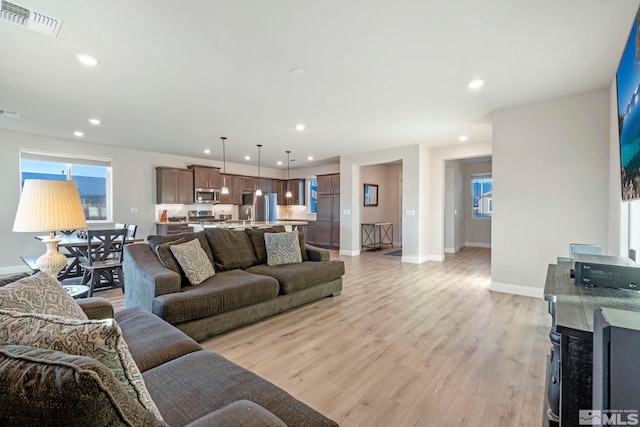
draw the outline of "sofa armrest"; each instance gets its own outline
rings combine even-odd
[[[140,307],[151,312],[153,299],[157,296],[177,292],[181,290],[181,276],[177,273],[162,265],[147,243],[125,244],[124,251],[125,302],[127,308],[132,307]]]
[[[81,298],[76,300],[89,319],[96,320],[114,318],[114,309],[112,304],[106,299],[99,297],[92,297],[88,298]]]
[[[286,427],[286,424],[272,413],[261,406],[251,401],[245,400],[239,400],[204,416],[188,424],[186,427],[234,427],[238,426],[249,427]]]
[[[307,244],[305,244],[306,249],[308,257],[310,261],[330,261],[330,253],[328,250],[320,248]]]

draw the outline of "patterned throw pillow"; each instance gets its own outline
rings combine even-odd
[[[194,239],[188,242],[170,246],[171,251],[177,260],[192,286],[199,284],[215,274],[213,266],[209,260],[198,239]]]
[[[0,287],[0,309],[10,310],[18,312],[22,312],[54,315],[84,320],[89,319],[77,303],[66,291],[57,279],[43,272],[39,272],[31,276],[27,277],[5,286]]]
[[[0,310],[0,340],[13,344],[31,346],[43,349],[57,350],[72,355],[91,357],[104,364],[111,371],[130,397],[134,398],[145,408],[152,412],[158,419],[162,418],[155,404],[148,393],[141,373],[131,356],[121,331],[115,320],[111,319],[99,320],[79,320],[50,315],[29,313],[18,313],[7,310]]]
[[[265,233],[264,237],[267,254],[267,263],[269,266],[273,266],[289,264],[297,264],[302,262],[302,258],[300,248],[298,234],[297,230],[292,232],[278,233]]]

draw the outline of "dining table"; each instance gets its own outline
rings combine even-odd
[[[87,259],[88,240],[85,233],[69,234],[66,233],[62,234],[56,234],[55,238],[60,239],[58,246],[61,253],[70,259],[66,267],[59,273],[57,278],[60,282],[65,279],[80,277],[83,275],[83,269],[81,265],[82,261]],[[35,260],[39,257],[21,256],[22,261],[34,271],[38,270]],[[126,237],[124,244],[140,242],[145,240],[141,238],[134,238]],[[51,238],[48,235],[39,235],[34,237],[40,241]]]

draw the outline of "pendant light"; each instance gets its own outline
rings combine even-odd
[[[223,145],[223,185],[220,192],[222,194],[229,194],[229,189],[226,185],[226,158],[225,145],[226,137],[221,137]]]
[[[256,190],[255,195],[258,196],[262,196],[262,191],[260,188],[259,182],[260,178],[260,174],[261,156],[261,149],[262,145],[261,144],[257,144],[258,150],[259,150],[258,161],[258,179],[256,183]]]
[[[292,193],[289,188],[290,182],[289,184],[290,174],[290,150],[288,150],[286,151],[287,155],[287,191],[285,195],[286,198],[290,198],[292,197]]]

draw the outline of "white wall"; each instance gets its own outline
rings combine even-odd
[[[479,162],[477,163],[468,163],[464,164],[464,219],[465,223],[464,232],[464,246],[481,247],[491,247],[491,224],[492,222],[490,218],[473,218],[472,215],[471,179],[472,175],[485,174],[492,174],[492,162]]]
[[[533,296],[542,296],[548,263],[555,263],[558,256],[567,256],[570,242],[602,244],[606,251],[608,245],[610,122],[610,90],[604,89],[571,96],[499,110],[493,113],[493,181],[494,203],[492,247],[492,290],[504,291]]]
[[[0,131],[0,142],[4,153],[0,158],[0,186],[2,198],[0,209],[0,220],[3,225],[0,229],[0,275],[26,269],[19,257],[23,255],[34,256],[45,252],[45,245],[33,238],[37,233],[21,233],[11,232],[19,199],[20,189],[19,148],[23,148],[63,153],[107,158],[112,160],[113,176],[113,219],[117,222],[138,224],[138,236],[143,237],[155,233],[155,166],[185,167],[190,164],[201,164],[220,167],[222,162],[120,148],[114,147],[5,131]],[[258,172],[254,166],[236,164],[227,162],[227,172],[232,173],[254,175]],[[286,171],[262,167],[261,176],[281,179],[286,177]],[[137,213],[132,213],[131,208],[137,209]]]

